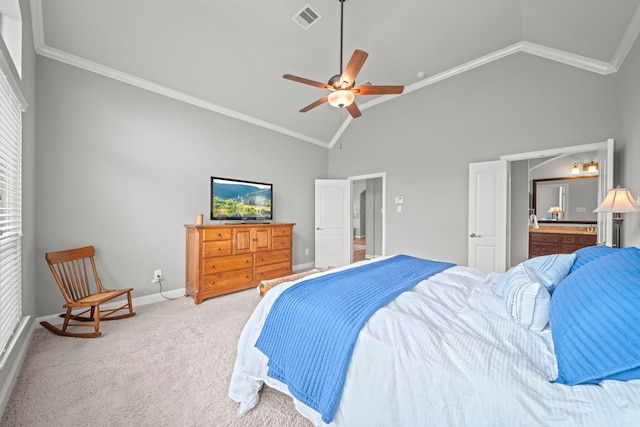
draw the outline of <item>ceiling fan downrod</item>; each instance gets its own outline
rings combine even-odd
[[[340,79],[343,72],[343,30],[344,12],[343,14],[345,0],[338,0],[341,4],[340,32],[340,43],[339,66],[339,73],[331,77],[328,82],[328,85],[338,88],[340,85]]]
[[[341,75],[343,71],[343,30],[344,12],[343,14],[345,0],[339,0],[341,4],[341,11],[340,32],[340,61],[339,74]]]

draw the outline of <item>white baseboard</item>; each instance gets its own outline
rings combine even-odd
[[[293,272],[297,272],[303,270],[313,269],[315,265],[315,263],[313,262],[308,262],[310,263],[306,263],[293,266]]]
[[[161,294],[159,293],[132,298],[133,307],[139,306],[158,302],[165,301],[165,298],[178,298],[185,295],[185,288],[175,289],[176,290],[165,291]],[[42,328],[39,322],[46,321],[54,324],[60,322],[61,318],[58,314],[54,314],[37,318],[35,328]],[[101,308],[108,309],[122,304],[122,300],[119,300],[112,303],[101,305]],[[163,293],[165,297],[162,297]]]

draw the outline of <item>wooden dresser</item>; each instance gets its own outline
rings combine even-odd
[[[263,280],[289,275],[292,271],[292,232],[294,224],[232,224],[228,225],[186,225],[186,268],[185,291],[187,296],[192,296],[196,304],[200,304],[204,299],[225,294],[255,286]]]
[[[540,229],[530,229],[529,234],[529,258],[540,256],[560,253],[564,254],[573,252],[581,248],[588,246],[596,245],[597,240],[597,236],[595,232],[590,230],[586,227],[573,227],[551,226],[545,227],[541,226]]]

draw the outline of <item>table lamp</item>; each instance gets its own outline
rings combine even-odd
[[[618,186],[615,188],[610,190],[602,203],[592,212],[599,213],[613,213],[613,220],[614,230],[612,246],[618,248],[622,247],[621,232],[621,226],[624,219],[621,214],[631,212],[640,212],[640,208],[631,194],[630,190]]]

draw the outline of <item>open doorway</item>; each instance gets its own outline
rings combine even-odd
[[[381,173],[348,178],[351,182],[351,212],[353,233],[352,254],[352,262],[384,256],[384,173]]]

